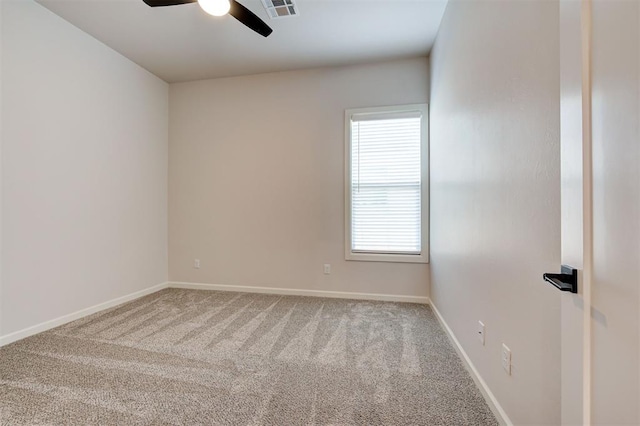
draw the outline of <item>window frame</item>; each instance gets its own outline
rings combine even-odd
[[[392,262],[405,263],[429,263],[429,171],[429,137],[429,127],[428,104],[415,104],[391,106],[345,109],[345,140],[344,144],[345,154],[344,180],[345,200],[345,260],[350,261]],[[398,113],[421,112],[421,156],[420,160],[421,172],[421,188],[420,192],[421,216],[421,254],[401,254],[356,252],[352,252],[352,201],[351,156],[352,146],[351,123],[352,117],[356,115]]]

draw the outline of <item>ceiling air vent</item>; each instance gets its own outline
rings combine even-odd
[[[299,15],[298,7],[293,0],[261,0],[270,18],[273,19],[295,16]]]

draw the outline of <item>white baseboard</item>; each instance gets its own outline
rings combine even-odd
[[[343,292],[335,291],[313,290],[279,288],[265,287],[228,285],[210,284],[179,282],[169,282],[168,287],[173,288],[207,290],[226,291],[252,293],[274,294],[333,298],[367,300],[386,301],[425,304],[429,303],[429,297],[399,295],[395,295],[368,293]]]
[[[429,303],[439,321],[446,332],[453,345],[479,389],[491,410],[501,424],[509,426],[513,426],[513,424],[486,383],[480,375],[478,371],[450,328],[432,301],[429,298]]]
[[[70,322],[92,314],[121,304],[147,295],[168,287],[169,284],[165,282],[139,291],[98,304],[91,307],[44,322],[12,333],[0,337],[0,347],[4,346],[27,337],[43,332]]]

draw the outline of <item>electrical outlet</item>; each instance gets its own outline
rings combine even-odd
[[[478,337],[480,341],[483,346],[485,345],[485,326],[483,322],[482,321],[478,321]]]
[[[323,270],[325,275],[329,275],[331,272],[331,265],[329,264],[324,264],[324,266]]]
[[[195,259],[194,262],[194,268],[196,269],[200,269],[200,259]]]
[[[502,347],[501,358],[501,362],[503,369],[508,373],[506,374],[511,375],[512,357],[511,351],[503,342]]]

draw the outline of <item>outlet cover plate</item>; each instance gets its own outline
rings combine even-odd
[[[506,374],[511,375],[511,370],[512,358],[511,351],[503,342],[502,346],[501,357],[501,362],[503,369],[508,373]]]

